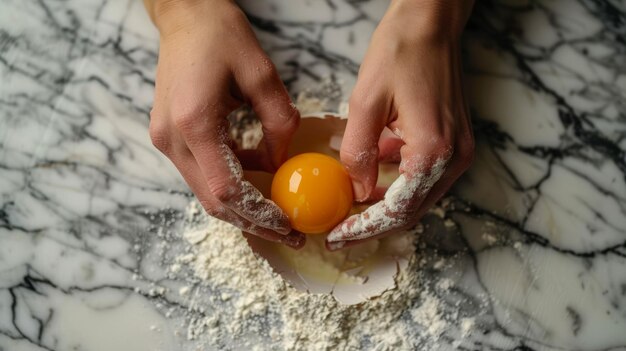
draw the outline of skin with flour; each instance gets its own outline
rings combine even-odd
[[[169,157],[181,173],[208,213],[253,234],[297,248],[304,244],[304,235],[291,231],[287,217],[274,203],[266,199],[241,177],[241,166],[274,170],[285,161],[288,144],[299,123],[299,117],[273,65],[258,43],[243,12],[231,0],[144,0],[148,12],[159,30],[161,39],[154,105],[151,115],[150,134],[155,146]],[[341,148],[341,159],[351,176],[357,201],[370,201],[374,198],[378,161],[400,161],[400,177],[383,200],[364,213],[350,217],[334,229],[327,238],[327,248],[335,249],[388,234],[415,224],[421,215],[440,198],[471,163],[473,151],[473,140],[468,113],[461,87],[459,39],[473,4],[472,0],[393,0],[373,36],[351,97],[348,124]],[[227,114],[245,103],[252,107],[263,125],[264,138],[260,148],[252,153],[235,151],[225,133]],[[394,131],[396,137],[379,139],[385,126]]]
[[[264,198],[259,191],[243,178],[241,159],[261,160],[256,165],[268,170],[276,169],[286,158],[287,146],[299,122],[299,114],[293,105],[273,65],[258,44],[244,14],[235,4],[229,1],[207,0],[202,1],[182,0],[146,0],[145,5],[160,33],[160,47],[154,104],[151,114],[150,135],[155,146],[173,162],[209,214],[233,224],[247,232],[297,248],[304,244],[304,236],[299,233],[292,233],[287,216],[271,201]],[[264,140],[256,155],[236,153],[227,132],[227,115],[244,103],[250,104],[263,124]]]
[[[361,214],[355,215],[338,225],[327,237],[328,249],[336,249],[399,231],[417,223],[420,217],[450,188],[453,183],[471,164],[474,146],[468,110],[462,89],[459,39],[472,7],[473,1],[416,1],[393,1],[372,37],[369,49],[361,66],[357,83],[351,97],[348,122],[341,149],[341,159],[351,175],[357,200],[371,200],[374,196],[379,161],[401,161],[399,169],[401,175],[380,201]],[[386,126],[393,131],[396,137],[378,139]]]

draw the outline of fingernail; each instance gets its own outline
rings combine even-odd
[[[343,237],[343,232],[340,230],[334,230],[330,232],[326,239],[326,240],[328,243],[335,242],[339,242],[345,239]]]
[[[344,241],[340,241],[336,242],[326,242],[326,245],[327,249],[331,251],[335,251],[340,249],[344,247],[346,242]]]
[[[360,202],[366,200],[367,198],[366,188],[364,184],[361,182],[357,180],[353,180],[354,196],[355,200]]]
[[[291,228],[289,227],[283,227],[276,229],[276,233],[277,232],[282,235],[286,235],[285,236],[291,233]]]

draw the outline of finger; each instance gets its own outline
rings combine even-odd
[[[378,161],[385,163],[399,163],[401,160],[400,150],[404,143],[400,138],[394,137],[383,137],[378,141],[379,148],[379,152]]]
[[[392,132],[388,128],[384,128],[382,133],[378,142],[378,147],[379,151],[378,158],[379,163],[398,163],[401,161],[400,152],[400,148],[405,144],[400,137]],[[329,145],[332,150],[340,151],[343,136],[333,136],[330,140]]]
[[[260,54],[256,65],[250,64],[243,65],[244,69],[235,71],[235,79],[243,95],[261,121],[263,129],[263,138],[261,142],[265,148],[260,150],[266,152],[276,170],[287,158],[289,143],[299,124],[300,116],[274,66],[267,56]]]
[[[379,240],[397,233],[401,230],[393,230],[377,235],[377,236],[364,239],[360,240],[353,240],[343,241],[331,242],[325,241],[325,245],[328,251],[334,251],[342,249],[345,249],[361,244],[370,240]]]
[[[245,219],[218,201],[212,194],[208,188],[202,174],[201,170],[191,152],[186,146],[180,135],[173,133],[171,145],[173,145],[168,156],[177,168],[207,213],[212,216],[219,219],[230,223],[242,230],[265,239],[287,245],[291,247],[298,248],[304,244],[304,235],[296,232],[286,236],[278,234],[271,230],[257,225]]]
[[[428,193],[412,216],[412,220],[409,220],[405,228],[400,225],[396,228],[381,232],[381,233],[359,239],[343,241],[332,242],[326,241],[326,248],[331,251],[348,248],[366,241],[373,239],[381,239],[385,237],[396,233],[413,225],[446,193],[469,166],[471,163],[471,155],[473,152],[473,147],[471,146],[465,150],[454,154],[444,173]]]
[[[412,131],[403,135],[404,143],[399,150],[402,160],[399,169],[401,174],[388,190],[383,200],[372,206],[362,213],[352,216],[331,231],[327,238],[327,243],[346,241],[357,241],[372,238],[387,232],[403,229],[417,222],[419,218],[418,211],[422,203],[429,193],[445,172],[446,167],[450,159],[452,150],[449,142],[446,142],[449,131],[446,124],[429,121],[427,126],[430,131],[424,132],[420,127],[419,118],[405,118],[400,121],[394,122],[392,128],[402,131]],[[422,109],[417,105],[407,101],[403,106],[410,108],[401,112],[407,115],[411,112],[415,115],[419,113],[429,113],[434,116],[440,116],[435,112]],[[432,118],[439,121],[441,118]]]
[[[451,189],[454,184],[472,164],[474,152],[473,139],[470,134],[465,140],[459,141],[457,143],[457,147],[448,166],[446,171],[439,181],[433,187],[421,204],[418,210],[418,216],[420,217],[424,214],[440,199]]]
[[[242,217],[258,226],[286,235],[291,231],[288,218],[284,212],[273,202],[263,197],[260,191],[244,179],[242,168],[234,153],[228,146],[227,122],[225,117],[230,110],[220,114],[218,110],[217,115],[207,116],[201,114],[184,116],[175,118],[177,128],[196,161],[206,184],[212,195],[221,203]]]
[[[418,221],[417,212],[422,201],[444,173],[448,159],[439,159],[432,163],[417,162],[423,165],[421,168],[409,170],[402,173],[386,192],[383,200],[370,207],[363,212],[350,217],[331,231],[326,240],[328,244],[335,242],[363,240],[371,238],[387,232],[404,229]],[[334,244],[327,247],[335,247],[341,244]]]
[[[293,230],[290,234],[286,235],[282,235],[274,233],[272,238],[263,238],[267,240],[284,244],[294,249],[298,250],[302,248],[306,243],[306,236],[303,234]],[[246,237],[249,235],[256,235],[253,233],[249,233],[244,231],[243,233]]]
[[[454,112],[435,105],[426,104],[422,101],[405,97],[402,113],[406,115],[412,111],[416,114],[435,116],[437,118],[427,118],[424,122],[416,118],[406,118],[392,122],[392,127],[399,134],[403,136],[406,146],[401,147],[401,155],[402,161],[400,171],[404,171],[419,168],[424,159],[429,160],[444,160],[449,159],[446,166],[446,170],[419,205],[418,217],[422,216],[440,198],[448,191],[453,184],[472,163],[474,152],[474,144],[469,115],[462,110]],[[452,129],[455,124],[460,132],[456,132]],[[454,123],[449,122],[454,119]]]
[[[390,209],[390,204],[385,204],[385,200],[378,203],[368,209],[369,213],[361,216],[356,215],[349,218],[344,222],[346,225],[344,229],[336,230],[342,234],[336,234],[346,240],[335,241],[327,240],[326,245],[328,249],[332,251],[353,246],[372,239],[380,239],[398,232],[407,229],[416,224],[429,208],[433,206],[446,192],[458,178],[462,172],[458,171],[458,167],[453,165],[454,160],[449,163],[447,170],[432,187],[426,194],[416,201],[419,205],[407,203],[407,207],[406,212]],[[390,222],[377,226],[378,219],[370,213],[386,213]],[[359,226],[365,228],[361,233],[356,230]],[[350,239],[350,235],[355,235]]]
[[[385,115],[388,110],[388,105],[382,96],[365,95],[365,98],[355,98],[364,94],[352,96],[350,103],[349,115],[340,151],[340,159],[351,176],[356,201],[364,201],[369,198],[376,185],[378,172],[378,141],[386,122]]]
[[[293,232],[287,235],[279,234],[271,230],[259,226],[247,220],[217,201],[215,198],[210,195],[205,195],[201,201],[199,197],[199,201],[207,213],[213,217],[220,219],[233,225],[241,230],[269,241],[280,243],[295,248],[299,248],[303,246],[305,241],[304,234]],[[194,195],[196,192],[194,189]]]

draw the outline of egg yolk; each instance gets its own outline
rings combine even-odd
[[[305,153],[293,157],[283,164],[274,176],[271,188],[271,198],[287,214],[294,229],[307,234],[318,234],[327,232],[344,219],[351,209],[353,198],[352,187],[350,177],[340,162],[329,156],[317,153]]]

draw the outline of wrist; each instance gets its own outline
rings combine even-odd
[[[406,36],[414,40],[444,42],[457,41],[460,37],[466,22],[471,12],[474,0],[392,0],[392,1],[382,21],[390,23]]]
[[[174,33],[187,28],[192,28],[201,23],[210,23],[211,17],[224,11],[225,6],[233,6],[233,0],[144,0],[145,7],[153,22],[162,36],[168,36]]]

